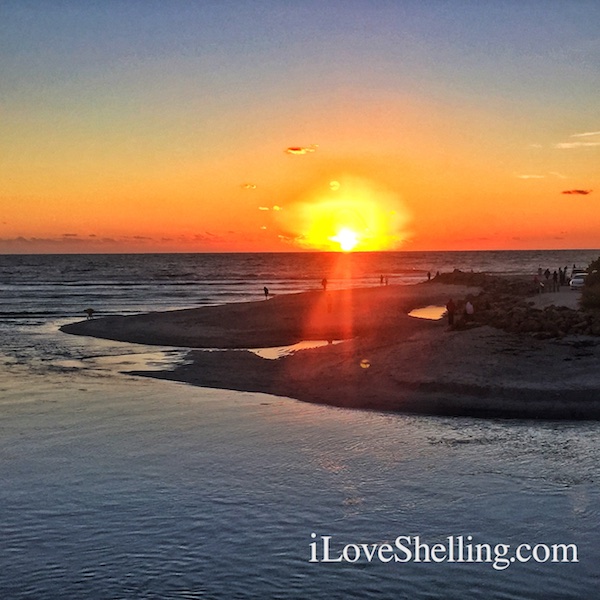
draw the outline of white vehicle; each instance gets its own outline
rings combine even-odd
[[[587,273],[576,273],[570,280],[569,285],[571,290],[575,290],[580,289],[584,286],[586,277],[587,277]]]

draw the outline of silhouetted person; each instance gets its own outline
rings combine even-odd
[[[451,327],[454,323],[454,319],[456,310],[456,305],[452,299],[450,299],[446,305],[447,312],[448,318],[448,323]]]
[[[95,310],[91,308],[88,308],[83,311],[87,314],[87,320],[91,320],[95,311]]]
[[[268,299],[269,295],[269,289],[265,286],[263,289],[265,297],[265,299]]]
[[[321,282],[321,284],[323,288],[324,291],[326,291],[328,282],[326,278],[323,278]]]
[[[380,285],[384,285],[384,276],[382,275],[380,275]]]
[[[431,273],[432,272],[428,271],[427,276],[428,281],[432,280],[431,279]]]
[[[553,285],[553,291],[558,291],[559,287],[558,280],[558,274],[556,270],[555,269],[552,275]]]

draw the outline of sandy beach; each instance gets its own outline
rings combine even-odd
[[[594,419],[600,418],[599,338],[577,335],[548,339],[507,331],[485,325],[452,330],[444,319],[435,321],[408,316],[409,310],[430,305],[444,305],[450,297],[460,302],[479,293],[480,287],[431,282],[412,286],[386,286],[327,292],[317,291],[279,296],[269,300],[140,315],[94,319],[62,327],[64,332],[131,342],[190,347],[189,361],[171,371],[153,372],[146,375],[207,387],[262,392],[306,401],[346,407],[423,413],[499,417]],[[290,345],[305,340],[345,341],[287,355],[277,360],[267,360],[243,349]],[[531,298],[530,302],[560,306],[561,301],[572,303],[579,293],[567,291]]]

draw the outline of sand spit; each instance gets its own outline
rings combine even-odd
[[[532,335],[505,331],[478,322],[452,331],[445,322],[416,319],[406,315],[411,309],[432,304],[445,304],[450,297],[460,301],[481,291],[480,287],[433,282],[411,286],[388,286],[329,292],[309,292],[276,297],[266,301],[130,316],[95,319],[62,327],[64,332],[132,342],[200,348],[238,349],[286,345],[305,340],[347,340],[343,343],[307,350],[275,360],[266,360],[246,351],[191,351],[187,362],[171,371],[137,374],[186,382],[198,386],[267,393],[336,406],[433,414],[556,419],[599,419],[600,411],[600,339],[583,335],[541,340]]]
[[[136,343],[201,348],[220,348],[224,349],[291,345],[303,340],[322,340],[349,339],[360,336],[396,337],[407,329],[412,330],[422,324],[406,315],[412,308],[433,304],[445,304],[450,297],[458,298],[480,292],[480,287],[431,283],[411,286],[384,286],[333,291],[329,292],[315,291],[277,296],[265,301],[239,303],[129,316],[114,316],[94,319],[63,326],[61,330],[68,333]]]

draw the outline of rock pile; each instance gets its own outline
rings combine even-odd
[[[543,309],[534,308],[529,298],[537,292],[532,281],[525,277],[515,277],[511,278],[491,275],[483,273],[466,273],[455,269],[455,272],[441,274],[435,278],[437,282],[478,286],[482,288],[482,292],[477,296],[465,299],[463,303],[469,300],[473,303],[475,310],[471,323],[459,318],[455,327],[458,329],[475,325],[488,325],[511,332],[531,334],[538,339],[560,338],[569,335],[587,335],[600,336],[600,315],[599,311],[583,310],[573,310],[565,307],[549,306]]]

